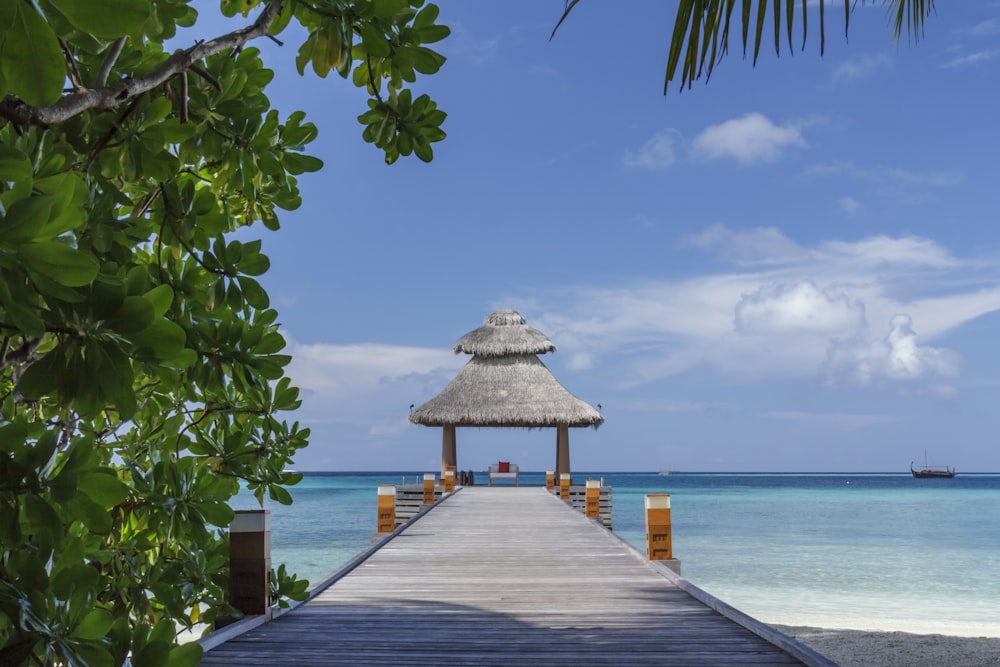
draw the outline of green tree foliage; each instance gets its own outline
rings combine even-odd
[[[258,279],[270,267],[260,241],[235,240],[231,233],[257,222],[277,230],[278,212],[299,207],[298,175],[320,169],[321,161],[303,152],[318,132],[300,111],[282,116],[264,92],[273,76],[250,41],[274,39],[293,21],[301,25],[298,67],[325,77],[332,70],[368,91],[371,101],[360,116],[364,138],[384,151],[387,163],[412,153],[429,161],[445,115],[425,94],[414,99],[407,86],[420,74],[434,74],[445,60],[425,45],[445,38],[449,29],[436,23],[438,9],[419,0],[221,0],[221,10],[246,26],[168,54],[164,46],[180,26],[194,26],[198,15],[186,0],[0,0],[0,370],[0,664],[117,667],[130,655],[135,667],[195,665],[202,655],[198,645],[175,646],[175,631],[233,612],[226,602],[227,542],[224,529],[234,516],[228,502],[241,487],[284,504],[300,476],[286,471],[297,450],[307,445],[308,430],[279,417],[299,405],[298,391],[283,374],[289,359],[269,298]],[[281,570],[273,587],[276,594],[298,596],[306,586]]]
[[[800,6],[802,48],[804,49],[809,30],[808,5],[816,0],[772,0],[768,18],[768,0],[680,0],[670,40],[664,85],[664,95],[680,70],[680,87],[689,87],[704,74],[707,81],[715,67],[728,52],[730,27],[740,30],[743,53],[746,57],[752,34],[752,57],[755,65],[767,30],[773,31],[775,53],[780,55],[783,41],[787,41],[789,52],[794,50],[796,7]],[[910,38],[917,39],[922,36],[925,19],[934,11],[934,0],[880,0],[889,17],[894,39],[899,40],[904,30]],[[826,7],[836,0],[818,0],[820,54],[825,49]],[[843,11],[845,36],[849,28],[852,11],[859,4],[859,0],[844,0]],[[564,10],[554,30],[554,34],[580,0],[566,0]],[[737,5],[741,11],[733,20]]]

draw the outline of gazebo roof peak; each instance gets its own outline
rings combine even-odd
[[[460,339],[453,349],[455,355],[461,352],[484,357],[501,357],[513,355],[527,355],[542,354],[557,350],[555,346],[543,333],[526,325],[526,319],[515,310],[506,309],[493,312],[485,318],[482,326],[468,333]]]

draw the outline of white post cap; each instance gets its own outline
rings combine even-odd
[[[435,481],[435,474],[433,473],[424,473],[424,477],[423,478],[425,482],[428,481]]]
[[[645,497],[645,509],[670,509],[670,494],[647,494]]]
[[[588,489],[595,488],[599,489],[601,485],[600,480],[596,480],[588,479],[586,482],[586,488]]]
[[[395,486],[390,484],[378,484],[378,496],[389,495],[395,495],[396,491]]]

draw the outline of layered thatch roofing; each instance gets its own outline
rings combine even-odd
[[[557,350],[555,346],[543,333],[526,325],[526,319],[515,310],[499,310],[486,317],[482,326],[468,333],[460,339],[453,349],[456,354],[463,352],[469,354],[492,357],[521,354],[542,354]]]
[[[463,337],[454,348],[455,353],[464,352],[475,355],[449,385],[437,396],[412,412],[409,419],[413,423],[434,426],[454,425],[459,426],[508,427],[597,426],[603,422],[603,416],[588,404],[569,393],[535,355],[555,350],[555,346],[541,332],[526,326],[524,318],[515,310],[496,311],[485,319],[483,326]]]

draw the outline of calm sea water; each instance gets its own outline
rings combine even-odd
[[[918,480],[899,474],[736,474],[574,473],[574,479],[601,478],[613,488],[613,530],[641,550],[645,549],[643,500],[646,493],[671,493],[674,556],[682,561],[682,574],[698,586],[767,623],[1000,637],[1000,475],[961,475],[951,480]],[[309,473],[293,490],[295,502],[290,508],[272,504],[272,559],[315,582],[369,546],[375,526],[377,484],[423,479],[417,472]],[[521,473],[521,484],[544,484],[544,473]],[[240,499],[237,505],[251,508],[252,499]]]

